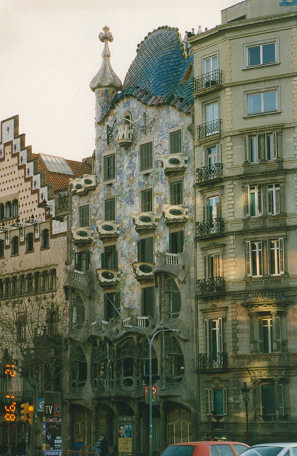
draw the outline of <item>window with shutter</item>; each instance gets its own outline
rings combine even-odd
[[[109,320],[112,318],[116,318],[120,316],[120,297],[119,292],[112,292],[110,293],[106,293],[104,296],[104,316],[105,320]]]
[[[261,414],[264,420],[271,420],[276,415],[275,398],[275,390],[274,383],[272,382],[268,382],[266,383],[262,383],[261,386]]]
[[[266,133],[265,136],[265,157],[266,161],[272,161],[277,159],[278,155],[278,139],[277,134],[278,133],[275,132],[271,133]]]
[[[104,268],[108,269],[117,270],[118,266],[118,252],[116,251],[116,247],[115,245],[111,245],[109,246],[105,246],[104,249],[104,253],[102,253],[101,258],[101,267]]]
[[[183,189],[182,180],[178,180],[180,181],[175,181],[170,183],[170,203],[173,205],[183,204]]]
[[[103,157],[103,166],[104,170],[103,173],[104,181],[112,180],[115,179],[115,154],[111,154]]]
[[[79,207],[79,226],[82,227],[88,227],[89,225],[89,207],[90,206],[87,205]]]
[[[153,263],[153,237],[148,237],[150,238],[144,238],[139,240],[138,243],[138,261],[141,262]]]
[[[152,212],[152,189],[148,189],[141,191],[141,211],[146,212]]]
[[[142,315],[154,317],[154,287],[146,287],[142,289]]]
[[[110,199],[106,199],[104,203],[104,207],[105,221],[114,221],[116,217],[115,210],[115,198],[108,198]]]
[[[140,145],[139,153],[140,159],[140,171],[143,171],[151,169],[152,167],[153,162],[152,157],[152,142],[148,142],[148,143]]]
[[[183,251],[184,241],[184,231],[176,231],[178,232],[173,232],[169,233],[169,253],[176,253],[174,254],[180,253]]]
[[[178,131],[170,132],[170,137],[169,139],[170,143],[170,153],[173,154],[180,153],[182,152],[181,137],[181,130],[176,130]]]

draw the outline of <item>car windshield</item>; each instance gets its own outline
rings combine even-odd
[[[244,456],[275,456],[279,454],[282,451],[283,447],[275,446],[259,446],[257,447],[251,448],[244,452]]]
[[[238,455],[239,455],[243,452],[247,450],[249,448],[245,445],[237,444],[235,444],[233,445]]]
[[[192,456],[194,450],[194,446],[190,445],[179,445],[177,446],[169,446],[166,448],[162,454],[162,456]]]

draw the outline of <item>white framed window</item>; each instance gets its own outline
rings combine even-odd
[[[251,163],[257,163],[259,162],[258,145],[258,135],[251,135],[246,137],[246,160]]]
[[[218,68],[218,56],[217,54],[213,54],[215,55],[208,56],[203,59],[203,66],[204,66],[203,70],[204,74],[206,74],[217,70]]]
[[[213,279],[217,277],[222,277],[222,255],[219,253],[211,253],[209,254],[204,256],[204,275],[205,279]]]
[[[223,318],[217,318],[215,319],[204,319],[205,342],[206,354],[212,355],[214,364],[220,362],[219,354],[223,353]]]
[[[270,89],[272,90],[261,91],[263,92],[248,93],[246,94],[247,100],[247,115],[253,115],[269,113],[276,112],[279,110],[279,94],[277,89]]]
[[[263,276],[263,243],[260,239],[260,241],[246,241],[246,265],[247,275],[254,277],[259,277]]]
[[[245,47],[245,67],[254,67],[264,65],[274,64],[278,62],[278,45],[277,40],[271,40],[273,41],[247,45]]]
[[[250,163],[258,163],[261,161],[273,161],[277,159],[279,154],[278,140],[278,136],[277,132],[267,132],[263,133],[248,135],[244,137],[245,147],[245,160]]]
[[[206,389],[206,414],[209,415],[213,415],[218,416],[227,415],[227,388],[210,388]]]
[[[216,144],[216,145],[208,147],[204,149],[204,160],[205,166],[211,167],[216,165],[217,163],[221,163],[221,146],[220,144]]]
[[[245,193],[244,212],[246,216],[257,217],[262,215],[263,214],[262,203],[262,186],[260,185],[249,185],[245,187]]]
[[[278,155],[278,147],[277,136],[276,132],[272,132],[274,133],[266,133],[265,136],[265,160],[268,161],[272,161],[277,159]]]
[[[213,122],[217,121],[219,117],[219,106],[218,101],[216,101],[211,103],[205,104],[205,121],[206,123]]]
[[[276,215],[280,213],[280,185],[278,184],[269,184],[267,187],[267,213],[270,215]]]
[[[269,274],[273,276],[277,276],[283,274],[284,274],[284,239],[282,238],[277,238],[279,239],[269,240]]]
[[[219,196],[215,196],[211,197],[208,197],[206,200],[206,215],[205,219],[211,221],[213,221],[220,217],[220,200]]]

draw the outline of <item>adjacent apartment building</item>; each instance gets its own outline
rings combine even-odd
[[[296,215],[297,197],[297,5],[295,0],[246,0],[222,11],[222,24],[189,39],[194,55],[195,157],[196,177],[196,231],[197,261],[196,292],[198,311],[198,348],[197,371],[199,379],[200,438],[210,438],[214,431],[230,438],[250,441],[288,441],[296,439],[297,408],[295,399],[297,389],[296,362],[297,274]],[[244,403],[242,389],[247,395],[248,402]]]
[[[137,48],[137,54],[128,71],[123,85],[110,66],[110,53],[108,44],[113,38],[107,26],[99,36],[104,45],[102,67],[90,84],[96,98],[96,148],[93,158],[93,171],[91,175],[71,181],[73,253],[66,286],[69,291],[71,315],[70,328],[70,375],[67,399],[69,406],[69,449],[78,436],[82,435],[88,447],[92,448],[101,431],[105,433],[112,454],[148,454],[149,420],[147,397],[149,380],[149,345],[152,340],[153,412],[153,448],[158,452],[171,442],[191,439],[197,427],[199,403],[195,383],[196,335],[194,285],[195,281],[193,248],[195,235],[194,192],[192,57],[186,42],[182,42],[177,29],[164,26],[150,33]]]
[[[0,135],[0,301],[1,311],[0,322],[1,340],[0,344],[1,362],[1,373],[0,380],[1,402],[0,446],[2,452],[25,453],[25,423],[20,421],[20,404],[27,402],[37,407],[37,398],[43,398],[48,408],[38,407],[38,421],[45,417],[47,434],[40,433],[36,441],[31,443],[32,454],[40,453],[43,442],[44,448],[53,449],[55,444],[53,432],[50,428],[52,421],[56,422],[55,436],[61,436],[61,425],[63,418],[63,373],[66,364],[62,362],[65,351],[64,337],[68,331],[68,306],[63,289],[66,273],[68,212],[69,208],[68,187],[70,177],[77,177],[89,171],[89,165],[54,156],[32,153],[31,146],[25,145],[25,134],[19,134],[19,117],[15,116],[1,122]]]

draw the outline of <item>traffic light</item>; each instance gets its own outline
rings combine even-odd
[[[32,427],[33,423],[34,407],[33,405],[29,405],[28,411],[29,417],[27,421]]]
[[[26,422],[28,418],[26,417],[28,417],[29,409],[29,403],[24,403],[22,404],[21,405],[21,420]]]
[[[22,404],[21,405],[21,420],[27,422],[31,425],[33,424],[33,418],[34,410],[34,406],[29,404],[30,403],[24,403]]]

